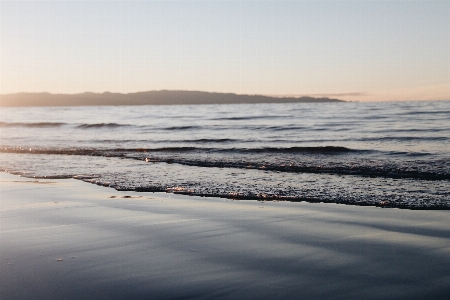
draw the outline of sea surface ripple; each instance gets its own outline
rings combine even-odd
[[[59,107],[36,107],[0,108],[0,168],[4,171],[29,177],[74,178],[122,190],[155,191],[244,199],[326,202],[418,209],[450,209],[450,101],[429,101],[425,102],[259,104],[219,105]]]

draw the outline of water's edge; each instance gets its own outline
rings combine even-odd
[[[251,200],[265,202],[265,201],[276,202],[282,201],[295,202],[321,203],[350,205],[374,207],[387,208],[407,209],[412,210],[450,210],[450,206],[443,205],[423,206],[415,206],[402,204],[398,204],[394,202],[384,201],[380,201],[376,203],[368,202],[359,202],[340,200],[342,201],[337,201],[308,197],[283,196],[266,194],[247,194],[245,195],[237,193],[220,194],[200,193],[181,187],[171,187],[163,188],[159,187],[135,188],[125,188],[115,187],[101,181],[96,177],[93,178],[88,176],[70,176],[66,177],[58,176],[28,176],[21,172],[8,172],[0,169],[0,172],[26,178],[35,179],[62,180],[74,179],[93,184],[107,188],[112,188],[118,191],[148,192],[153,193],[168,193],[185,196],[191,196],[228,199],[233,200]]]

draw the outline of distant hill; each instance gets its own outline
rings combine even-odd
[[[322,102],[341,102],[342,100],[326,98],[300,97],[274,97],[259,95],[241,95],[230,93],[215,93],[195,91],[176,91],[162,90],[160,91],[150,91],[124,94],[107,92],[103,93],[90,93],[90,92],[75,94],[28,93],[6,94],[0,95],[0,106],[18,107],[19,106],[89,106],[122,105],[176,105],[199,104],[226,104],[249,103],[294,103],[307,102],[311,103]]]

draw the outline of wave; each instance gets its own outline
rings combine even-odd
[[[61,122],[32,122],[28,123],[24,122],[15,122],[11,123],[7,122],[0,122],[0,127],[16,127],[39,128],[53,128],[65,126],[70,125],[74,125],[69,123]],[[80,124],[74,127],[82,129],[101,128],[109,128],[124,127],[133,126],[128,124],[108,123],[98,123],[94,124]]]
[[[0,148],[0,152],[7,153],[95,156],[124,158],[156,163],[180,164],[180,165],[211,168],[224,168],[249,169],[278,172],[347,175],[368,177],[405,178],[428,180],[450,180],[450,174],[447,160],[434,160],[426,164],[418,162],[402,164],[396,164],[393,160],[377,159],[368,159],[367,153],[371,154],[377,150],[358,150],[335,146],[313,147],[263,148],[249,149],[234,148],[228,149],[193,147],[132,148],[96,149],[54,149],[12,148],[4,147]],[[388,152],[383,155],[389,154],[406,156],[415,156],[410,153]],[[341,158],[330,157],[329,154],[342,154],[346,154]],[[301,156],[302,152],[308,156]]]
[[[299,147],[270,147],[248,148],[239,148],[233,147],[229,148],[192,146],[143,148],[144,147],[134,148],[48,148],[18,147],[0,146],[0,153],[15,153],[44,154],[79,155],[101,155],[106,153],[110,155],[115,152],[117,155],[147,152],[149,153],[174,152],[186,153],[184,152],[211,153],[236,155],[243,154],[260,154],[264,156],[264,154],[309,154],[321,156],[325,156],[343,154],[363,155],[368,154],[395,155],[415,156],[432,155],[431,153],[427,152],[386,151],[375,150],[371,149],[355,149],[339,146],[321,146]],[[182,140],[181,143],[197,143],[201,144],[224,143],[247,142],[245,140],[226,139],[210,139]],[[116,140],[95,140],[95,142],[114,143],[119,142]],[[157,143],[172,142],[174,141],[152,141],[152,143]],[[142,140],[125,140],[125,142],[133,142],[137,141],[142,142]]]
[[[290,126],[274,126],[260,127],[256,127],[252,129],[258,129],[276,131],[288,131],[303,130],[308,129],[308,127],[302,126],[292,125],[288,125]]]
[[[429,111],[414,111],[404,112],[400,114],[402,115],[450,115],[450,110],[437,110],[433,111],[427,110]]]
[[[221,139],[212,139],[204,138],[202,139],[188,140],[184,140],[180,142],[187,143],[198,143],[202,144],[213,143],[225,143],[242,142],[248,142],[244,140],[241,141],[241,140],[225,138]]]
[[[339,146],[318,146],[314,147],[267,147],[259,148],[241,149],[237,149],[223,150],[226,151],[231,151],[251,153],[306,153],[329,154],[335,154],[352,152],[356,152],[367,151],[365,150],[357,150]]]
[[[345,176],[382,177],[386,178],[405,179],[403,178],[426,180],[450,180],[450,174],[447,160],[441,159],[428,160],[421,162],[414,159],[414,162],[396,163],[397,159],[393,160],[376,159],[372,156],[364,156],[365,151],[376,151],[374,150],[356,150],[343,147],[330,147],[300,147],[278,148],[242,149],[226,149],[191,147],[134,148],[94,149],[45,149],[15,148],[1,147],[0,152],[7,153],[58,155],[96,156],[137,160],[149,163],[158,163],[177,164],[191,167],[214,168],[225,168],[271,172],[301,173],[322,174]],[[342,158],[329,157],[329,153],[334,154],[345,154]],[[406,153],[390,153],[407,157],[412,155]],[[346,153],[357,153],[349,156]],[[302,157],[301,152],[308,155]],[[364,153],[362,157],[358,153]]]
[[[20,122],[12,123],[4,122],[0,122],[0,127],[20,127],[39,128],[43,128],[60,127],[66,125],[67,125],[67,123],[59,122],[38,122],[28,123]]]
[[[450,127],[446,127],[448,128],[416,128],[400,129],[398,128],[394,130],[392,129],[375,130],[372,132],[377,133],[387,133],[392,134],[393,132],[398,133],[420,132],[428,133],[433,132],[448,132],[450,131]]]
[[[246,140],[230,139],[226,138],[222,139],[212,139],[204,138],[204,139],[172,140],[167,139],[157,140],[152,140],[151,143],[154,144],[162,144],[166,143],[175,144],[208,144],[210,143],[215,144],[219,144],[224,143],[222,144],[233,143],[253,143],[259,141],[251,140]],[[108,144],[114,143],[115,144],[122,143],[120,144],[135,143],[148,143],[148,140],[143,139],[129,140],[123,139],[119,140],[113,139],[93,139],[88,142]],[[148,148],[147,151],[160,151],[165,148]],[[199,152],[205,148],[198,147]],[[173,149],[177,149],[177,147],[172,147]]]
[[[98,123],[94,124],[81,124],[75,127],[82,129],[101,128],[110,128],[125,127],[132,126],[127,124],[109,123]]]
[[[199,129],[204,128],[201,126],[174,126],[170,127],[162,128],[163,130],[172,131],[179,131],[186,130]]]
[[[399,179],[409,178],[410,179],[435,180],[450,180],[450,173],[441,173],[433,172],[404,170],[389,166],[351,165],[321,165],[320,163],[313,165],[280,164],[260,163],[247,163],[227,161],[215,161],[188,159],[168,157],[146,157],[143,161],[154,163],[176,163],[182,165],[213,168],[223,168],[252,169],[266,171],[297,173],[327,174],[338,175],[347,175],[369,177],[379,177]]]
[[[125,148],[105,149],[83,148],[61,148],[57,149],[39,148],[15,147],[0,147],[0,153],[35,154],[60,155],[69,155],[92,156],[122,157],[126,154],[133,153],[160,152],[184,152],[197,151],[200,149],[196,147],[173,147],[151,148]],[[204,150],[208,150],[208,148],[203,148]]]
[[[354,139],[357,141],[363,142],[380,141],[444,141],[449,140],[449,137],[443,136],[397,136],[399,137],[391,136],[386,136],[384,137],[373,137]]]
[[[223,117],[213,118],[209,120],[221,120],[232,121],[247,120],[264,119],[268,119],[272,120],[274,119],[285,118],[285,116],[272,116],[269,115],[265,116],[254,116],[236,117]]]
[[[141,148],[117,148],[111,149],[77,148],[60,148],[56,149],[50,148],[9,147],[0,147],[0,152],[7,153],[20,153],[43,154],[58,154],[85,155],[103,153],[113,153],[154,152],[185,152],[190,151],[201,152],[234,153],[300,153],[323,154],[356,153],[363,153],[372,152],[376,150],[366,150],[352,149],[340,146],[327,146],[305,147],[273,147],[251,148],[225,148],[203,147],[194,147],[184,146],[182,147]],[[238,141],[233,139],[198,139],[196,140],[189,140],[189,142],[210,143],[224,143]]]
[[[356,153],[369,152],[373,150],[360,150],[337,146],[318,146],[316,147],[273,147],[251,148],[224,148],[202,147],[173,147],[151,148],[140,148],[136,149],[132,148],[125,148],[115,149],[112,151],[121,152],[188,152],[186,151],[195,152],[206,152],[229,153],[300,153],[323,154],[330,154],[349,153],[351,152]],[[200,139],[196,140],[189,140],[189,142],[211,143],[218,142],[234,142],[237,140],[229,139]]]
[[[103,149],[95,149],[89,148],[81,149],[77,148],[55,149],[39,148],[17,147],[1,147],[0,152],[9,153],[20,153],[49,154],[66,154],[83,155],[91,153],[114,152],[166,152],[184,152],[188,151],[207,152],[215,151],[213,152],[248,153],[314,153],[321,154],[346,153],[353,152],[355,153],[372,151],[370,150],[359,150],[338,146],[318,146],[316,147],[273,147],[251,148],[224,148],[202,147],[172,147],[150,148],[125,148]],[[203,142],[207,143],[214,142],[223,142],[236,141],[232,139],[199,139],[191,141]]]

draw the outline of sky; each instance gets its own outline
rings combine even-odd
[[[65,93],[100,92],[112,92],[127,93],[154,90],[191,90],[245,94],[328,97],[356,101],[422,100],[450,100],[450,1],[364,1],[282,1],[234,1],[230,0],[176,1],[6,1],[0,0],[0,93],[37,92]]]

